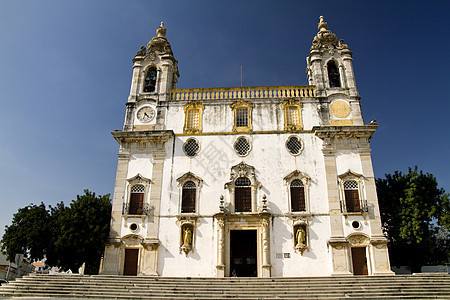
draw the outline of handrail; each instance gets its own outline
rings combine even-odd
[[[242,87],[220,88],[209,88],[187,89],[173,89],[169,90],[172,101],[215,100],[251,99],[289,98],[311,98],[315,97],[315,86],[268,86],[264,87]]]

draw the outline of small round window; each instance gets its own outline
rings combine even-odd
[[[358,221],[353,221],[352,223],[352,227],[357,230],[358,229],[362,228],[361,227],[361,223]]]
[[[137,231],[138,227],[139,226],[135,223],[131,223],[129,227],[132,232],[133,232]]]
[[[290,154],[291,153],[293,155],[299,155],[303,148],[303,143],[300,138],[299,138],[296,136],[290,136],[286,142],[286,147]]]
[[[184,143],[183,148],[184,151],[187,156],[192,157],[196,155],[199,151],[200,147],[198,141],[192,138],[190,139],[189,139]]]
[[[239,137],[236,141],[234,145],[234,148],[237,154],[241,156],[247,156],[251,149],[251,146],[247,138],[243,137]]]

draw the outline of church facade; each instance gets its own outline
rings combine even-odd
[[[352,65],[352,51],[329,29],[322,16],[307,59],[308,86],[277,86],[222,88],[177,89],[178,69],[163,23],[156,31],[157,35],[134,56],[132,82],[123,129],[111,132],[120,146],[113,202],[110,236],[106,244],[101,269],[102,274],[217,277],[240,276],[275,277],[349,275],[391,275],[386,238],[382,235],[369,140],[377,128],[376,122],[364,123]]]

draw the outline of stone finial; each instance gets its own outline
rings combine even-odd
[[[327,49],[336,48],[338,43],[337,36],[329,30],[328,31],[328,26],[327,22],[324,21],[324,17],[320,16],[319,18],[320,22],[318,23],[318,27],[319,31],[315,37],[314,36],[313,42],[310,50]]]
[[[164,27],[164,22],[161,22],[161,25],[157,28],[156,33],[158,37],[165,37],[167,29],[165,28]]]
[[[319,17],[320,22],[318,24],[318,28],[320,31],[324,31],[327,30],[328,26],[327,22],[324,21],[324,17],[322,16]]]

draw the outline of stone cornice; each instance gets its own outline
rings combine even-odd
[[[364,125],[362,126],[315,126],[311,129],[315,134],[317,136],[322,139],[331,138],[331,139],[342,138],[366,138],[370,139],[377,129],[378,125]]]
[[[154,144],[163,144],[169,140],[170,138],[174,136],[174,132],[171,130],[163,130],[141,131],[127,131],[115,130],[111,132],[111,133],[115,139],[119,144],[134,142],[148,142]]]

